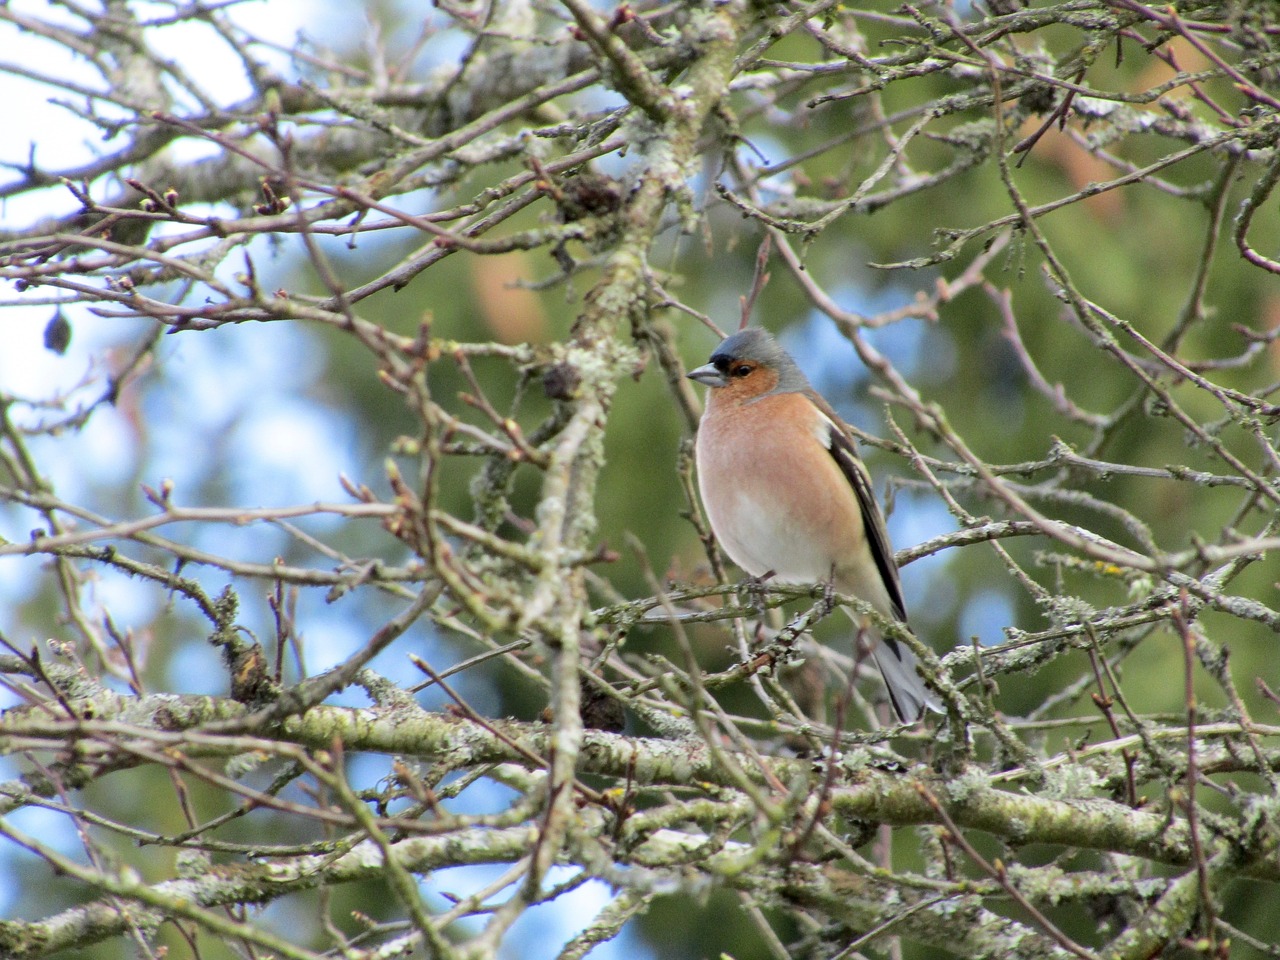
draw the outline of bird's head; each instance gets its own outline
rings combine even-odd
[[[724,390],[724,400],[744,401],[773,392],[795,392],[809,389],[808,381],[790,356],[767,331],[757,328],[748,328],[728,337],[712,352],[709,362],[689,372],[688,377],[712,388],[712,397]]]

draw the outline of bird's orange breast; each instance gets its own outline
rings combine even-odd
[[[737,403],[713,394],[698,432],[697,453],[700,492],[715,534],[730,558],[755,577],[771,570],[782,581],[815,582],[839,575],[847,557],[855,555],[864,537],[861,512],[855,495],[821,438],[825,421],[802,394],[785,393]]]

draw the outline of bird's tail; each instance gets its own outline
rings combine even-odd
[[[883,677],[894,709],[901,721],[905,723],[912,723],[919,720],[926,708],[939,713],[944,712],[936,699],[929,692],[916,668],[917,658],[911,649],[889,637],[881,637],[872,649],[874,659]]]

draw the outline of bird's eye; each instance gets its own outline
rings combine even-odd
[[[733,366],[730,372],[735,377],[744,377],[753,371],[754,368],[752,364],[743,363]]]

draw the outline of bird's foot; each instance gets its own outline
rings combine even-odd
[[[767,594],[767,582],[774,577],[776,572],[769,570],[759,576],[751,576],[744,579],[739,583],[748,600],[756,609],[757,615],[763,617],[766,609],[765,604],[765,598]]]
[[[837,605],[837,593],[835,585],[835,571],[833,567],[830,577],[821,582],[823,590],[821,599],[824,605],[823,616],[824,618],[832,612]]]

